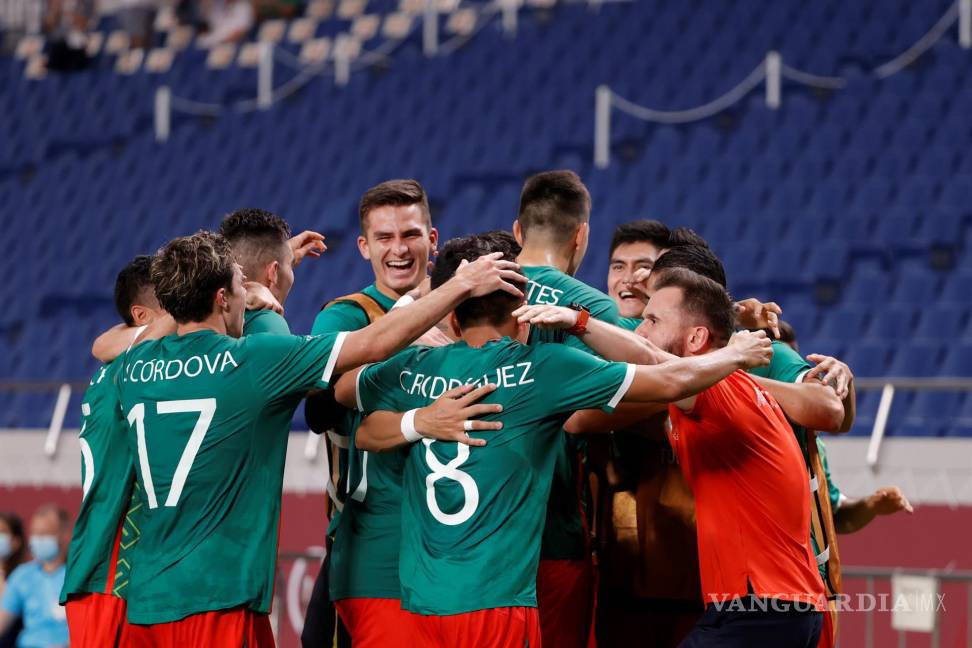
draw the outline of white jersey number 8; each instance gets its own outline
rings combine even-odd
[[[162,401],[157,403],[157,414],[188,413],[197,412],[199,416],[175,470],[169,492],[165,502],[165,507],[173,507],[177,505],[195,458],[211,423],[216,409],[216,398],[211,398],[186,400]],[[135,425],[136,429],[138,456],[146,495],[150,509],[156,509],[158,505],[148,460],[145,436],[145,403],[138,403],[131,409],[127,418],[130,425]]]
[[[479,499],[479,493],[478,486],[470,475],[458,469],[469,457],[470,451],[469,446],[457,443],[457,456],[443,465],[432,452],[431,445],[434,439],[423,439],[426,449],[426,462],[432,471],[426,478],[427,502],[428,508],[435,519],[445,525],[454,526],[464,523],[472,517],[478,507]],[[457,513],[446,513],[441,510],[438,505],[435,492],[435,483],[441,479],[447,479],[457,482],[463,490],[464,500],[462,508]]]

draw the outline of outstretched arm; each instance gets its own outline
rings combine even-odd
[[[511,282],[526,283],[526,278],[518,273],[519,266],[513,262],[500,260],[502,253],[492,253],[467,264],[461,265],[452,279],[409,306],[395,309],[365,328],[349,333],[341,347],[335,367],[335,373],[342,373],[360,365],[383,360],[405,347],[431,328],[465,299],[485,295],[500,289],[521,298],[523,293]]]
[[[477,416],[503,411],[500,404],[477,404],[478,401],[496,389],[496,385],[488,384],[474,389],[472,385],[466,385],[447,391],[429,406],[415,410],[411,422],[407,414],[384,411],[377,411],[365,417],[355,434],[355,446],[363,450],[377,452],[390,450],[413,442],[421,438],[430,438],[443,441],[451,441],[473,446],[486,446],[486,440],[469,436],[468,431],[493,431],[502,429],[502,422],[474,420]]]
[[[111,362],[135,344],[148,340],[157,339],[176,332],[176,324],[170,315],[166,314],[157,318],[148,325],[140,327],[131,327],[123,323],[115,326],[100,335],[93,344],[91,349],[92,355],[102,363]]]
[[[593,318],[588,319],[585,332],[578,334],[578,338],[606,360],[629,362],[641,365],[651,365],[658,364],[678,357],[663,351],[636,333]],[[524,305],[513,312],[513,316],[518,318],[519,322],[546,329],[572,329],[578,320],[579,312],[565,307],[550,305]]]
[[[682,409],[692,409],[695,395],[713,385],[737,370],[767,365],[772,357],[772,344],[764,332],[741,331],[734,335],[727,346],[704,355],[679,358],[654,366],[637,366],[631,384],[624,397],[624,401],[645,402],[676,402]]]
[[[856,532],[869,524],[879,515],[888,515],[903,511],[913,514],[913,508],[898,487],[886,487],[880,489],[868,497],[844,502],[835,512],[835,523],[838,533],[845,534]]]
[[[844,418],[844,408],[833,389],[815,380],[798,383],[788,383],[755,376],[751,376],[758,382],[773,396],[789,419],[796,424],[810,429],[831,432],[837,432]]]
[[[664,403],[622,403],[610,414],[601,410],[588,409],[575,412],[567,421],[564,426],[564,430],[572,434],[606,433],[616,430],[629,428],[637,423],[667,410],[668,405]]]

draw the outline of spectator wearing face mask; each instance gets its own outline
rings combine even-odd
[[[65,576],[65,561],[69,538],[70,525],[67,513],[54,505],[44,505],[36,511],[31,520],[28,546],[34,559],[15,568],[7,577],[0,605],[0,637],[21,618],[24,628],[16,642],[17,648],[45,648],[68,645],[69,637],[64,608],[60,606],[58,600]]]
[[[21,519],[16,514],[0,512],[0,597],[2,597],[8,576],[20,565],[26,561],[27,555],[27,547]],[[0,633],[0,648],[15,648],[16,640],[23,626],[19,618],[15,623]]]

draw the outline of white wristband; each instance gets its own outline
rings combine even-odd
[[[414,298],[407,294],[401,297],[400,297],[392,307],[392,310],[412,304],[415,300]]]
[[[401,433],[407,442],[415,442],[423,438],[423,435],[416,431],[414,420],[418,408],[407,411],[404,415],[401,421]]]

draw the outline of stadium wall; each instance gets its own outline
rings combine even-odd
[[[972,570],[972,438],[940,439],[891,438],[884,441],[877,470],[865,465],[868,438],[827,438],[827,448],[834,480],[849,497],[859,497],[887,484],[900,486],[915,506],[915,513],[878,518],[863,531],[840,537],[841,558],[845,566],[955,570]],[[318,567],[317,559],[301,559],[294,554],[320,554],[326,525],[323,457],[308,461],[304,455],[307,433],[291,434],[285,475],[275,615],[282,648],[296,645],[303,614]],[[75,515],[80,504],[80,449],[73,441],[78,430],[66,430],[56,456],[49,458],[42,453],[46,430],[0,430],[3,441],[0,459],[0,510],[11,510],[26,518],[40,505],[53,501]],[[947,610],[942,619],[942,646],[965,645],[970,601],[968,585],[948,584],[942,586]],[[866,614],[843,614],[842,623],[843,646],[864,646]],[[896,645],[897,640],[890,628],[890,613],[876,611],[873,616],[875,646]],[[864,579],[846,579],[845,589],[855,601],[858,594],[868,592]],[[888,581],[875,582],[874,594],[890,593]],[[923,637],[909,637],[909,647],[928,645]]]

